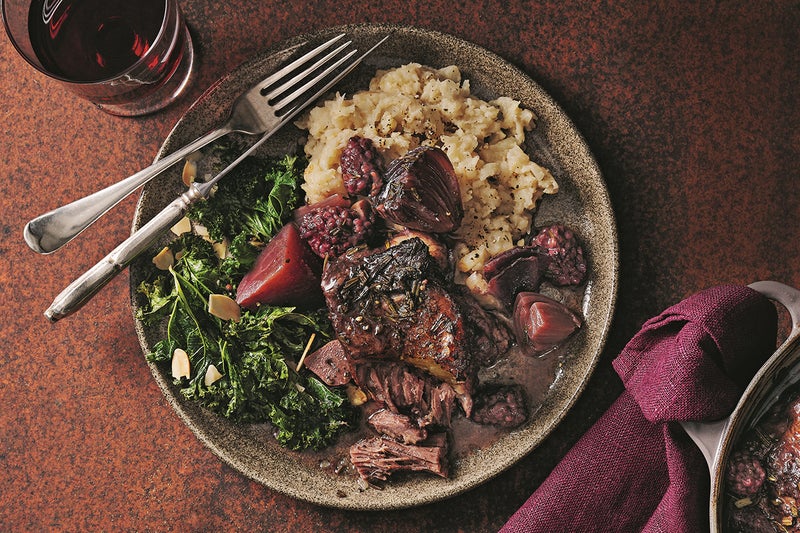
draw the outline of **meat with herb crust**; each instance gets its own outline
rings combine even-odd
[[[468,300],[469,294],[456,290],[439,269],[436,261],[430,256],[427,245],[418,238],[412,238],[385,249],[352,251],[328,262],[322,276],[322,286],[335,332],[353,362],[364,359],[403,360],[453,386],[459,392],[470,391],[475,383],[478,367],[476,355],[478,349],[490,358],[508,349],[507,328],[495,317]],[[495,337],[486,334],[493,331],[502,332]]]

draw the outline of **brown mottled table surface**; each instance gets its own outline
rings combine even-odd
[[[0,358],[0,530],[30,530],[494,531],[498,529],[617,395],[621,386],[609,363],[645,320],[689,294],[712,285],[772,279],[800,287],[800,91],[800,5],[796,2],[654,2],[499,1],[463,2],[316,2],[183,0],[183,7],[197,45],[199,65],[190,94],[167,110],[145,118],[123,119],[106,115],[31,69],[15,52],[4,35],[0,40],[0,179],[0,288],[3,298]],[[358,513],[326,509],[288,498],[242,477],[205,448],[169,407],[150,375],[135,337],[128,299],[127,273],[120,276],[74,316],[52,325],[41,315],[57,293],[129,234],[136,196],[124,201],[106,218],[56,255],[38,256],[21,239],[25,221],[60,204],[89,193],[150,163],[165,136],[187,107],[209,85],[254,54],[297,33],[352,22],[393,22],[434,29],[459,36],[493,51],[528,73],[562,106],[585,137],[604,174],[618,221],[622,267],[617,311],[603,360],[584,394],[562,424],[543,445],[499,477],[464,495],[434,505],[402,511]]]

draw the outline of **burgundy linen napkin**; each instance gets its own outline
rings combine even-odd
[[[726,285],[705,290],[688,298],[646,322],[612,363],[627,388],[609,409],[567,454],[545,481],[503,527],[502,532],[700,532],[708,529],[709,474],[703,456],[677,422],[721,419],[731,412],[750,379],[776,347],[777,317],[775,306],[764,296],[748,287]]]

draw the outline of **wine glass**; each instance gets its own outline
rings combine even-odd
[[[5,28],[13,44],[26,61],[42,73],[63,83],[71,90],[109,113],[124,116],[144,115],[163,108],[173,102],[187,87],[194,66],[194,51],[191,37],[176,0],[16,0],[0,0]]]

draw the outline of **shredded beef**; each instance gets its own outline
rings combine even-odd
[[[356,365],[354,375],[355,382],[367,395],[370,399],[380,403],[393,412],[412,416],[421,427],[433,425],[446,428],[450,426],[456,394],[452,387],[401,363],[377,362],[363,362]]]
[[[368,423],[380,434],[388,436],[394,439],[407,444],[415,444],[427,439],[427,431],[423,428],[418,427],[411,418],[405,415],[393,412],[386,409],[381,409],[369,416]]]
[[[432,436],[426,441],[416,445],[404,444],[391,439],[378,437],[363,439],[354,444],[350,449],[350,459],[361,477],[368,481],[385,481],[390,476],[397,472],[404,471],[426,471],[444,477],[448,476],[447,450],[448,450],[446,435],[442,434],[437,434]]]

